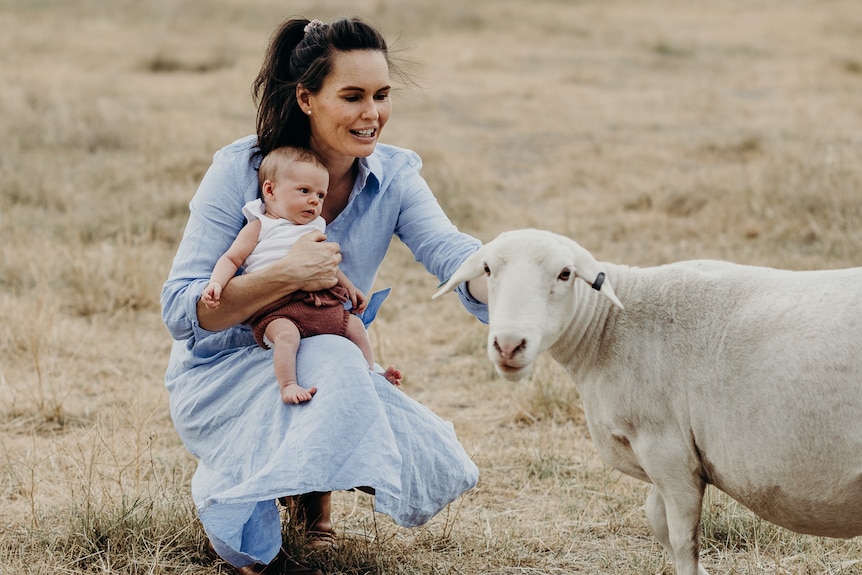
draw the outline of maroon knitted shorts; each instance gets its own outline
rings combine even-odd
[[[274,319],[283,318],[291,320],[297,327],[302,338],[325,334],[344,336],[350,314],[342,305],[348,300],[346,288],[336,286],[327,290],[308,292],[299,291],[277,301],[255,314],[248,322],[252,329],[256,342],[265,349],[270,348],[264,341],[264,334],[267,327]]]

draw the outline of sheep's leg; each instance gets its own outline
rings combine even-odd
[[[705,485],[702,479],[696,472],[697,462],[692,460],[689,447],[679,436],[677,430],[671,429],[662,433],[655,430],[649,434],[641,434],[631,442],[632,449],[643,470],[653,484],[647,503],[647,514],[651,528],[657,538],[670,552],[677,575],[705,575],[706,571],[699,564],[700,518]]]
[[[670,539],[667,514],[663,497],[657,487],[653,485],[648,495],[645,506],[645,510],[649,525],[653,534],[667,552],[670,557],[676,558]],[[708,572],[700,565],[696,554],[697,575],[708,575]],[[683,572],[675,559],[675,565],[679,573]]]
[[[663,498],[655,485],[652,485],[646,500],[645,507],[646,516],[652,533],[670,556],[673,557],[673,550],[670,543],[668,531],[666,511]]]

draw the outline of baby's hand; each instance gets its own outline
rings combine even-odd
[[[346,289],[348,297],[352,305],[350,312],[355,314],[360,313],[367,307],[367,297],[351,283],[349,281],[345,281],[342,285]]]
[[[355,293],[351,293],[351,300],[353,304],[353,308],[351,311],[354,313],[362,313],[366,308],[368,303],[368,299],[366,298],[365,294],[357,289],[355,289]]]
[[[220,284],[213,282],[208,284],[202,294],[201,299],[207,308],[212,309],[218,309],[220,301],[219,303],[222,288]]]
[[[339,271],[338,274],[338,285],[342,286],[347,292],[348,297],[352,305],[351,313],[361,313],[366,307],[368,302],[366,297],[350,280],[343,272]]]

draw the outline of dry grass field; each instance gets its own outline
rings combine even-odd
[[[506,229],[533,226],[571,235],[601,259],[644,266],[691,258],[718,258],[794,269],[862,266],[862,4],[857,0],[350,0],[0,0],[0,574],[227,574],[226,566],[208,553],[190,501],[189,480],[195,466],[171,427],[163,381],[170,340],[159,318],[159,293],[185,222],[187,205],[215,150],[255,129],[250,87],[271,31],[284,17],[360,15],[381,26],[415,83],[398,88],[384,141],[417,150],[425,161],[424,174],[456,224],[486,241]],[[372,513],[368,495],[336,493],[334,518],[343,543],[338,551],[306,558],[332,574],[673,574],[641,511],[646,486],[602,465],[589,439],[577,397],[556,366],[543,361],[530,380],[512,385],[495,376],[484,354],[485,328],[461,311],[454,297],[430,302],[436,284],[396,240],[376,285],[395,289],[371,332],[380,359],[405,371],[404,390],[452,422],[482,472],[479,485],[424,527],[407,531]],[[765,523],[713,490],[704,506],[703,562],[713,574],[862,574],[862,543],[795,535]]]

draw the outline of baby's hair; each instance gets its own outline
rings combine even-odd
[[[272,150],[263,159],[258,170],[259,185],[262,186],[265,181],[269,179],[273,179],[276,173],[278,164],[284,162],[290,163],[294,161],[310,163],[323,169],[327,169],[325,165],[318,155],[310,149],[292,146],[282,146]]]

